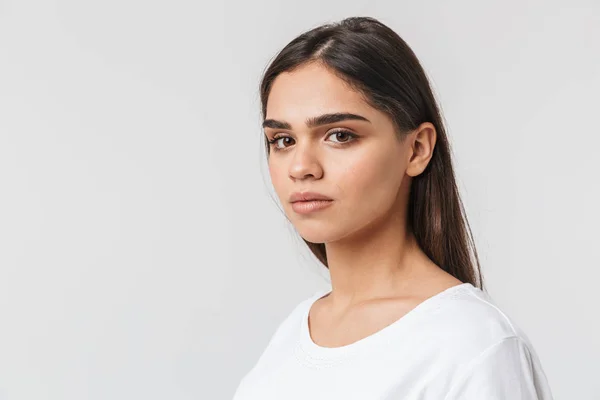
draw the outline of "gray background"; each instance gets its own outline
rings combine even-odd
[[[229,399],[268,341],[274,329],[295,304],[326,284],[326,271],[319,267],[280,211],[268,177],[262,146],[257,89],[261,72],[275,53],[300,32],[316,25],[354,15],[370,15],[391,26],[410,44],[430,75],[445,114],[454,151],[459,182],[491,295],[528,334],[540,357],[557,399],[600,399],[600,358],[598,229],[600,218],[598,111],[600,86],[600,4],[596,1],[321,1],[285,2],[273,0],[233,2],[110,0],[86,2],[72,0],[40,1],[0,1],[0,399]]]

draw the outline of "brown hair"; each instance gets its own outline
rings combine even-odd
[[[260,92],[263,121],[266,116],[267,102],[273,81],[281,72],[290,71],[308,62],[319,62],[361,93],[371,106],[389,115],[394,122],[399,140],[403,138],[403,133],[414,129],[424,122],[432,122],[437,132],[437,138],[432,157],[424,172],[413,178],[409,195],[408,224],[420,247],[434,263],[458,279],[483,289],[483,283],[478,256],[472,234],[458,190],[451,157],[451,151],[441,114],[425,72],[415,54],[402,38],[386,25],[371,17],[349,17],[338,22],[324,24],[303,33],[294,39],[277,54],[265,71],[260,86]],[[303,239],[318,260],[328,267],[325,244],[309,242]],[[270,147],[265,136],[266,155],[270,156]]]

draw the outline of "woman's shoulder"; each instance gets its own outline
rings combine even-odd
[[[532,348],[531,342],[526,334],[506,310],[502,309],[490,294],[471,284],[463,284],[443,300],[427,320],[427,325],[435,331],[440,332],[445,342],[452,343],[452,347],[458,351],[476,353],[509,339],[516,339],[526,347]]]
[[[461,289],[444,301],[431,319],[430,333],[437,329],[439,340],[436,345],[436,358],[453,361],[448,363],[454,370],[454,376],[452,393],[447,395],[446,399],[473,398],[507,398],[507,390],[527,390],[527,398],[552,399],[551,392],[539,358],[529,338],[508,312],[500,307],[490,294],[472,285],[464,285]],[[519,392],[520,397],[526,395]]]

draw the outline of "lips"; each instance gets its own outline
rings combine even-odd
[[[313,192],[294,192],[290,197],[290,202],[293,203],[297,202],[320,201],[330,201],[334,200],[329,197],[319,193]]]
[[[318,211],[326,209],[333,205],[335,201],[329,200],[313,200],[309,201],[297,201],[291,204],[292,209],[298,214],[310,214],[315,213]]]

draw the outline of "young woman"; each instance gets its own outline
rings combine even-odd
[[[291,41],[270,64],[261,83],[262,114],[270,176],[286,215],[315,256],[330,270],[331,287],[317,292],[298,304],[279,326],[255,366],[241,380],[233,400],[401,399],[406,400],[552,400],[551,392],[539,360],[527,336],[496,306],[483,287],[477,254],[455,180],[448,139],[428,79],[414,53],[394,31],[374,18],[355,17],[314,28]]]

